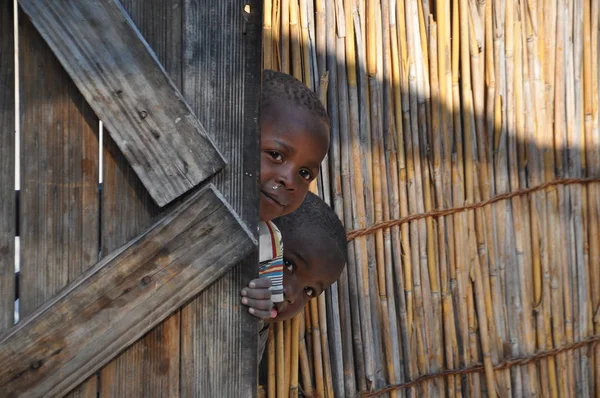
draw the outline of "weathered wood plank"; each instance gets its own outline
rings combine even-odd
[[[249,226],[255,231],[258,218],[257,178],[259,166],[257,126],[256,122],[260,85],[260,44],[262,20],[262,2],[257,0],[246,1],[236,0],[211,1],[207,0],[184,0],[183,93],[208,130],[213,132],[218,146],[231,161],[227,168],[216,176],[215,183]],[[257,273],[257,257],[255,253],[214,284],[182,311],[182,358],[181,397],[256,397],[257,342],[257,322],[239,303],[239,292]],[[244,14],[243,8],[249,6],[250,14]]]
[[[99,209],[98,190],[98,119],[24,13],[19,13],[21,132],[21,174],[20,217],[21,251],[20,313],[22,320],[85,270],[98,261],[98,213]],[[95,396],[97,381],[93,377],[72,395],[88,397]]]
[[[19,13],[21,140],[21,169],[20,218],[21,252],[20,307],[21,320],[27,316],[98,260],[98,156],[97,119],[48,47],[24,14]]]
[[[256,247],[256,240],[212,185],[193,195],[145,233],[99,262],[36,312],[33,316],[19,324],[0,339],[0,363],[8,364],[0,369],[0,382],[5,397],[15,397],[60,395],[76,385],[205,288]]]
[[[225,160],[173,83],[118,1],[106,0],[73,1],[68,0],[20,0],[20,4],[59,59],[77,86],[99,117],[106,125],[113,138],[157,204],[163,206],[206,179],[224,166]]]
[[[12,326],[14,322],[14,302],[15,298],[14,275],[14,249],[16,220],[15,213],[15,156],[15,148],[14,65],[13,2],[3,0],[0,4],[0,87],[3,87],[0,91],[0,333]]]
[[[175,398],[179,396],[180,358],[180,311],[177,311],[103,368],[100,374],[100,392],[102,397],[164,397]],[[102,202],[102,255],[108,254],[148,228],[161,211],[153,201],[112,139],[105,135],[103,197]],[[180,1],[165,2],[161,0],[128,0],[121,2],[177,87],[181,88],[181,6]]]

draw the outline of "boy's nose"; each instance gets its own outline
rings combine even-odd
[[[292,304],[294,303],[296,298],[296,294],[290,286],[288,284],[287,287],[284,283],[284,299],[287,303]]]
[[[280,184],[285,187],[288,191],[293,191],[296,189],[295,182],[295,174],[292,168],[288,167],[281,172],[276,182]]]

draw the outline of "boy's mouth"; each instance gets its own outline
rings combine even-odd
[[[266,192],[267,191],[261,190],[262,195],[270,202],[280,207],[286,207],[281,203],[280,199],[273,195]]]
[[[274,303],[274,307],[277,311],[278,315],[286,311],[285,310],[286,305],[285,301],[281,302]]]

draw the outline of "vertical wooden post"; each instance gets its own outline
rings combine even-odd
[[[229,161],[229,166],[212,180],[251,230],[256,230],[258,215],[257,183],[259,167],[257,121],[260,87],[262,0],[226,0],[222,1],[184,0],[184,20],[183,47],[183,95],[207,130],[213,135],[215,142]],[[182,310],[181,395],[202,397],[217,396],[255,397],[257,368],[257,322],[239,303],[239,290],[257,275],[257,257],[255,253],[232,270]]]
[[[0,85],[2,89],[0,93],[0,334],[13,325],[15,292],[14,283],[14,249],[16,221],[15,212],[15,174],[14,170],[15,162],[15,113],[14,102],[15,98],[14,83],[14,47],[13,24],[13,1],[3,1],[0,5]]]

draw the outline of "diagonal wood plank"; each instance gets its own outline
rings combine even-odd
[[[129,162],[152,197],[159,206],[163,206],[206,179],[224,166],[225,160],[173,83],[118,1],[114,0],[19,0],[20,4],[95,112],[105,124],[112,137]]]
[[[214,187],[210,185],[189,198],[145,233],[98,263],[30,317],[20,323],[0,339],[0,363],[5,364],[0,370],[0,383],[4,397],[49,396],[62,395],[82,381],[226,272],[230,267],[256,248],[256,240]]]
[[[101,398],[120,397],[160,397],[179,398],[180,366],[180,311],[177,311],[109,363],[99,372],[98,387]],[[104,134],[104,162],[101,217],[102,223],[102,255],[107,255],[147,229],[171,205],[161,209],[156,205],[112,139]],[[181,0],[121,0],[122,4],[145,39],[151,47],[176,86],[181,87],[181,62],[182,20]]]

